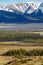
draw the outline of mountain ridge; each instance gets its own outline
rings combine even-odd
[[[23,4],[25,3],[21,4],[21,2],[19,6],[19,4],[16,4],[16,7],[15,5],[11,5],[7,6],[9,5],[5,6],[0,5],[1,8],[2,6],[2,10],[0,7],[0,30],[24,30],[37,31],[43,31],[43,3],[42,3],[38,5],[36,3],[36,6],[34,5],[35,3],[33,4],[32,2],[32,5],[29,5],[29,3],[27,4]],[[12,10],[10,10],[11,7]],[[22,8],[23,6],[23,10]],[[31,4],[31,3],[30,2],[30,4]],[[18,6],[18,7],[17,8],[17,6]],[[20,9],[19,7],[20,6]],[[38,7],[37,8],[37,6],[38,6]],[[3,7],[4,7],[4,8],[3,9]],[[6,8],[5,9],[5,7],[6,7]],[[8,9],[8,7],[9,7],[9,8]]]
[[[24,12],[24,10],[25,10],[30,6],[34,8],[34,10],[37,9],[40,4],[41,3],[35,4],[37,3],[31,3],[27,2],[29,3],[23,3],[15,4],[5,5],[7,6],[3,5],[0,5],[0,10],[10,11],[10,8],[12,10],[12,9]],[[11,11],[12,12],[14,11]]]
[[[2,9],[0,10],[0,23],[16,23],[16,24],[26,24],[26,23],[43,23],[43,12],[42,11],[43,9],[42,8],[43,8],[42,4],[43,5],[43,3],[40,4],[38,3],[38,4],[35,4],[35,3],[20,3],[20,4],[16,4],[16,5],[10,5],[10,6],[7,6],[3,8],[2,6]],[[34,6],[36,7],[34,8]],[[12,11],[10,9],[12,9]],[[8,9],[6,10],[6,9]],[[21,10],[21,9],[23,9]],[[4,10],[5,9],[5,10]],[[22,11],[22,12],[21,11]],[[23,12],[24,11],[24,12]]]

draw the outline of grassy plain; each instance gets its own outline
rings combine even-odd
[[[16,31],[0,31],[0,65],[43,65],[43,55],[42,56],[41,55],[35,56],[24,56],[26,57],[23,56],[22,58],[18,58],[12,55],[11,56],[3,55],[4,54],[8,52],[10,50],[16,50],[23,49],[27,51],[31,51],[35,49],[35,50],[38,49],[41,54],[42,53],[43,54],[43,53],[43,52],[41,52],[40,49],[43,51],[43,36],[43,32],[30,32],[26,31],[28,32],[22,31],[17,32],[19,31],[14,32]],[[17,52],[16,51],[16,53],[17,53]],[[24,52],[23,51],[23,53],[24,53]]]
[[[15,50],[22,49],[26,49],[24,50],[29,51],[35,49],[40,49],[38,50],[42,49],[43,51],[43,45],[42,47],[40,46],[35,47],[37,46],[15,46],[11,45],[13,46],[9,45],[0,45],[0,65],[43,65],[43,56],[29,56],[24,58],[24,56],[22,59],[16,58],[13,56],[3,56],[1,55],[9,51],[9,50],[13,50],[17,49]]]
[[[33,46],[31,45],[36,46],[43,46],[43,32],[35,32],[23,31],[0,31],[0,44],[8,44],[21,45],[28,45]]]

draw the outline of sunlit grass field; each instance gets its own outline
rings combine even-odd
[[[34,32],[26,31],[28,32],[24,31],[0,31],[0,65],[43,65],[43,32]]]
[[[17,46],[5,45],[0,45],[0,65],[43,65],[43,54],[41,57],[41,55],[36,56],[32,55],[34,56],[25,56],[21,54],[22,55],[15,55],[17,56],[14,55],[10,55],[10,53],[12,54],[12,52],[9,53],[7,52],[12,51],[15,50],[13,51],[18,50],[16,51],[20,50],[20,49],[24,50],[23,53],[24,53],[25,49],[27,53],[27,51],[37,50],[38,49],[40,53],[40,49],[41,50],[43,51],[43,46],[42,47],[40,46]],[[15,53],[19,54],[17,52]],[[6,53],[7,53],[9,54],[7,55]],[[43,53],[42,51],[42,55]],[[6,55],[4,55],[5,53]],[[20,51],[20,53],[21,53],[21,52]],[[36,51],[36,53],[37,53],[37,52]]]

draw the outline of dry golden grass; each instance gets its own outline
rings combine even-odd
[[[43,49],[43,46],[19,46],[7,45],[0,45],[0,54],[2,54],[10,50],[15,49],[23,49],[28,50],[39,49]]]
[[[14,62],[8,65],[43,65],[43,56],[38,56],[34,57],[36,56],[30,56],[32,57],[28,57],[23,60],[24,61],[27,59],[28,59],[27,61],[23,63],[23,62],[20,62],[16,63],[18,62],[14,63]],[[37,46],[19,46],[7,45],[0,45],[0,55],[10,50],[15,49],[20,49],[21,48],[27,50],[39,49],[43,49],[43,45],[42,47],[40,46],[35,47]],[[0,56],[0,65],[4,65],[13,60],[14,60],[14,57],[10,56]],[[29,59],[33,59],[30,61],[29,60]],[[17,60],[18,60],[18,59],[17,58]]]
[[[11,56],[0,56],[0,65],[2,65],[6,64],[6,63],[11,61],[12,59],[13,61],[13,57]]]
[[[43,65],[43,56],[38,56],[34,57],[36,56],[30,56],[32,57],[25,58],[21,60],[15,62],[14,60],[10,63],[9,64],[7,63],[6,65]],[[30,61],[30,59],[31,59],[31,60]]]
[[[31,32],[29,33],[34,33],[38,34],[43,35],[43,32]]]

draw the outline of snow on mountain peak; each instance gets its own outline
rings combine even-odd
[[[43,14],[43,3],[41,3],[39,7],[39,8],[42,12]]]
[[[29,2],[27,3],[23,3],[15,4],[5,5],[7,6],[0,5],[0,10],[3,10],[12,12],[17,11],[23,13],[28,12],[26,13],[31,13],[37,9],[39,7],[40,3],[33,3]],[[30,7],[30,8],[29,9],[29,7]]]

